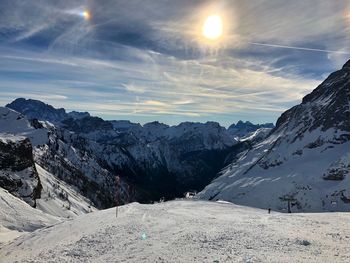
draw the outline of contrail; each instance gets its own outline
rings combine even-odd
[[[253,42],[249,42],[249,44],[260,46],[270,47],[279,48],[291,49],[298,50],[310,51],[317,52],[332,53],[345,54],[349,55],[350,53],[350,51],[337,51],[331,50],[319,49],[300,47],[290,46],[271,44],[259,43]]]

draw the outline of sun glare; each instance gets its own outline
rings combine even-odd
[[[212,16],[208,16],[203,25],[202,29],[202,33],[204,37],[211,40],[215,40],[221,37],[223,33],[223,22],[221,17],[217,15],[210,15]]]
[[[91,16],[90,12],[87,10],[86,10],[82,12],[82,17],[86,20],[90,20]]]

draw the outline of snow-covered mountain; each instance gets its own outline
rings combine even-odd
[[[74,196],[70,196],[76,190],[78,195],[81,194],[89,199],[92,203],[91,207],[96,206],[100,208],[109,207],[115,203],[115,185],[114,180],[115,176],[98,164],[94,155],[84,149],[84,139],[68,131],[55,126],[47,122],[39,122],[37,119],[29,120],[24,116],[14,110],[0,106],[0,186],[8,190],[15,195],[20,197],[31,205],[36,206],[36,200],[40,198],[42,190],[42,186],[40,182],[40,172],[38,175],[35,164],[36,163],[54,176],[50,181],[54,180],[68,183],[71,187],[75,187],[74,191],[64,191],[65,198],[74,199]],[[121,185],[121,193],[120,197],[124,203],[126,197],[124,189],[128,189],[122,178]],[[81,209],[76,209],[81,212],[85,212],[89,210],[86,206]],[[74,147],[74,145],[79,145],[80,149]]]
[[[263,208],[271,207],[276,210],[287,210],[290,205],[292,211],[350,211],[350,61],[340,70],[333,73],[318,87],[310,94],[304,97],[301,104],[294,107],[282,114],[278,120],[275,128],[266,139],[257,144],[250,150],[242,154],[239,159],[228,166],[221,172],[220,177],[216,179],[199,194],[199,198],[214,200],[222,199],[245,205]]]
[[[236,138],[248,137],[252,135],[253,135],[253,133],[260,129],[272,129],[275,127],[273,123],[258,124],[254,124],[248,121],[244,122],[240,120],[240,121],[237,122],[237,124],[231,124],[233,125],[229,126],[228,131],[230,134]]]
[[[238,152],[249,145],[236,142],[225,128],[214,122],[200,123],[185,122],[175,126],[170,126],[157,122],[148,123],[142,126],[128,121],[108,121],[82,113],[67,114],[64,109],[56,109],[42,102],[23,99],[18,99],[7,106],[24,114],[30,118],[39,118],[33,119],[49,131],[49,140],[44,146],[35,148],[36,161],[44,168],[55,175],[59,173],[61,179],[82,189],[86,196],[91,199],[100,208],[103,202],[108,208],[115,203],[115,176],[119,175],[123,179],[124,191],[122,203],[137,200],[144,202],[158,200],[162,197],[171,198],[181,196],[188,189],[201,190],[214,178],[219,171],[233,159]],[[77,180],[75,178],[88,178],[95,185],[90,187],[83,179]],[[96,192],[100,197],[89,196]],[[94,190],[97,186],[102,188],[98,191]]]
[[[26,117],[13,110],[4,107],[0,107],[0,133],[5,134],[14,135],[24,137],[29,139],[33,146],[37,146],[46,144],[48,140],[48,130],[42,129],[42,125],[36,120],[29,121]]]
[[[19,98],[7,105],[5,107],[10,108],[25,115],[28,119],[35,119],[44,120],[52,122],[57,122],[64,119],[68,118],[68,114],[66,112],[63,108],[57,109],[50,105],[43,103],[40,101],[28,99],[28,100],[23,98]]]
[[[75,119],[79,119],[90,116],[88,112],[78,112],[74,111],[68,113],[62,108],[57,109],[50,105],[44,103],[40,101],[36,100],[22,98],[18,98],[9,104],[6,105],[7,108],[10,108],[25,115],[29,119],[39,119],[37,120],[47,121],[55,123],[62,121],[62,120],[71,118]]]
[[[36,170],[33,153],[33,146],[31,145],[37,146],[45,144],[48,138],[48,132],[42,129],[36,129],[34,123],[30,123],[25,117],[11,109],[0,107],[0,187],[6,189],[13,194],[23,199],[32,206],[36,206],[36,199],[40,197],[41,187],[40,179]]]

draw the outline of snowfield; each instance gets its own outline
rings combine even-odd
[[[90,204],[88,199],[79,194],[78,190],[64,182],[65,181],[60,180],[37,164],[36,163],[36,168],[38,172],[40,179],[42,185],[41,198],[36,200],[37,206],[38,209],[48,214],[58,217],[71,218],[83,214],[98,210],[91,204]]]
[[[0,249],[0,256],[1,262],[350,262],[350,214],[344,213],[286,214],[274,212],[268,214],[266,210],[243,207],[223,202],[189,201],[172,201],[153,205],[143,205],[135,203],[119,207],[117,219],[115,208],[82,215],[72,220],[67,221],[23,235]]]
[[[42,212],[42,211],[33,208],[22,200],[14,196],[7,191],[0,187],[0,246],[5,243],[15,238],[28,232],[32,232],[36,230],[41,228],[50,226],[60,221],[60,219]],[[0,262],[7,262],[2,260],[2,258],[0,255]]]

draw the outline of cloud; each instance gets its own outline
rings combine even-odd
[[[30,97],[43,100],[58,107],[64,107],[70,110],[87,110],[107,116],[132,116],[141,119],[145,116],[182,116],[188,118],[216,118],[220,119],[222,115],[236,116],[245,113],[254,114],[258,111],[265,116],[266,120],[274,120],[283,110],[287,109],[290,102],[296,103],[308,92],[318,84],[320,80],[306,79],[297,75],[284,74],[282,69],[277,69],[256,60],[246,60],[228,57],[217,59],[185,60],[150,52],[142,62],[132,63],[125,61],[107,61],[89,58],[61,57],[50,55],[41,56],[32,52],[22,52],[18,54],[12,51],[13,55],[5,55],[1,57],[0,72],[4,77],[0,83],[0,98]],[[148,71],[152,68],[152,74]]]
[[[347,47],[350,39],[349,2],[344,0],[335,1],[303,0],[290,1],[266,0],[238,1],[220,0],[216,1],[176,0],[133,0],[127,1],[117,0],[91,1],[73,0],[47,1],[0,0],[0,41],[0,75],[0,102],[26,96],[43,100],[56,106],[76,110],[89,110],[104,117],[113,118],[125,117],[140,121],[154,119],[167,121],[216,119],[227,124],[243,117],[250,120],[274,121],[282,111],[299,102],[302,97],[318,85],[326,75],[344,63],[349,51]],[[201,24],[207,15],[214,12],[223,16],[225,28],[225,36],[217,46],[208,46],[199,33]],[[90,10],[92,17],[88,22],[78,14],[84,9]]]
[[[296,50],[309,51],[317,52],[330,53],[348,55],[350,55],[350,51],[336,50],[338,51],[332,50],[319,49],[311,48],[299,47],[282,45],[272,44],[261,43],[249,42],[249,44],[260,46],[276,48],[292,49]]]
[[[176,1],[132,0],[128,1],[114,0],[96,1],[61,0],[53,2],[41,0],[34,1],[6,0],[1,0],[2,10],[7,10],[0,13],[0,31],[13,32],[7,35],[10,41],[28,41],[33,44],[46,43],[51,50],[58,50],[75,54],[83,53],[106,55],[110,56],[115,53],[124,45],[157,52],[183,58],[192,58],[200,56],[205,48],[200,46],[204,40],[199,38],[201,24],[207,14],[218,13],[224,17],[227,38],[223,44],[224,49],[245,48],[249,42],[288,46],[299,46],[312,49],[333,50],[338,50],[343,47],[338,44],[349,40],[349,21],[348,16],[350,5],[347,0],[328,1],[311,0],[307,1],[299,0],[287,2],[283,2],[276,0],[231,1],[227,0],[211,1],[180,0]],[[93,18],[89,21],[84,21],[79,12],[85,9],[90,10]]]

